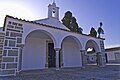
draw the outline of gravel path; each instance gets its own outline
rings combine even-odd
[[[15,76],[7,77],[0,77],[0,80],[120,80],[120,65],[110,65],[104,68],[102,68],[95,66],[88,66],[85,68],[65,68],[61,69],[58,71],[54,69],[50,69],[38,70],[25,71],[21,72],[17,76],[13,77]]]

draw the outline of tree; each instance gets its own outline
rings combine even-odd
[[[77,32],[81,34],[82,34],[83,29],[80,27],[78,27],[78,31]]]
[[[76,19],[77,18],[73,17],[72,16],[70,24],[71,30],[72,31],[77,32],[78,28],[78,23],[77,25]]]
[[[64,16],[62,20],[63,24],[70,29],[70,24],[72,16],[72,13],[69,11],[67,11]]]
[[[90,34],[89,35],[93,37],[97,37],[97,33],[96,30],[92,27],[90,31]]]
[[[69,11],[67,11],[64,16],[62,20],[63,24],[72,31],[77,32],[81,34],[82,34],[83,29],[80,27],[78,25],[76,18],[71,15],[73,14]]]
[[[104,30],[102,28],[102,24],[103,26],[102,22],[100,22],[100,26],[97,31],[98,33],[98,37],[100,38],[101,37],[100,34],[104,34]]]

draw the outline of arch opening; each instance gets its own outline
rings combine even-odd
[[[62,40],[61,48],[61,52],[63,63],[64,63],[64,67],[78,67],[82,66],[82,60],[80,50],[82,50],[81,47],[82,49],[80,41],[75,37],[73,36],[68,36],[66,37]]]
[[[50,54],[55,55],[54,46],[56,43],[55,39],[49,32],[41,30],[36,30],[31,32],[30,32],[27,36],[25,40],[25,44],[23,49],[22,60],[22,70],[26,70],[37,69],[42,69],[46,67],[46,64],[48,64],[47,66],[51,65],[50,64],[49,61],[49,57],[48,57]],[[54,55],[54,59],[55,61],[55,57]],[[55,62],[54,60],[54,64],[55,66]],[[52,45],[50,48],[51,43]],[[52,49],[52,53],[51,51]]]
[[[86,52],[87,64],[96,64],[97,62],[97,52],[99,52],[99,47],[97,43],[93,40],[88,40],[85,47]]]

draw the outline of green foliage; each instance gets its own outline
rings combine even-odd
[[[100,34],[104,34],[104,30],[102,28],[102,24],[103,26],[102,22],[100,22],[100,26],[97,31],[98,33],[98,37],[100,38],[101,37]]]
[[[62,20],[63,24],[70,29],[70,24],[72,16],[72,13],[69,11],[67,11],[64,16]]]
[[[89,35],[93,37],[97,37],[97,33],[96,30],[92,27],[90,31],[90,34]]]
[[[77,25],[76,19],[77,18],[73,17],[72,16],[70,24],[71,30],[72,31],[76,32],[78,28],[78,23]]]
[[[69,11],[67,11],[64,16],[62,20],[63,24],[72,31],[77,32],[81,34],[82,34],[83,29],[79,27],[77,21],[75,17],[73,17],[71,12]]]
[[[83,29],[80,27],[79,27],[77,32],[81,34],[82,34]]]
[[[90,34],[88,35],[95,37],[97,37],[97,32],[98,34],[99,39],[101,37],[100,34],[104,34],[104,30],[102,28],[103,23],[101,21],[100,24],[100,28],[99,26],[97,31],[92,27],[90,31]]]
[[[100,23],[100,27],[103,25],[101,21]]]

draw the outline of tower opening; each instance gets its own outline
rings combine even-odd
[[[57,7],[55,2],[51,3],[53,4],[49,4],[48,9],[48,18],[53,18],[54,16],[54,18],[59,20],[59,7]]]
[[[52,16],[53,17],[55,17],[55,13],[56,13],[54,8],[53,7]]]

